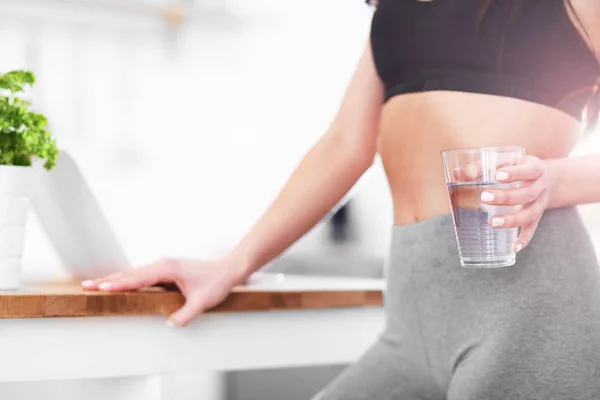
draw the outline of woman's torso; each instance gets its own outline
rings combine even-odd
[[[562,0],[530,0],[531,9],[522,10],[520,16],[508,18],[507,0],[496,0],[505,3],[495,10],[491,8],[479,28],[477,24],[477,11],[483,0],[435,0],[431,2],[419,2],[415,0],[381,0],[373,20],[372,47],[376,66],[388,92],[380,123],[379,150],[392,192],[396,225],[406,225],[450,212],[440,154],[441,150],[453,148],[513,145],[524,145],[529,153],[544,159],[566,157],[580,137],[581,123],[554,103],[571,89],[576,92],[584,83],[593,86],[593,74],[597,73],[597,64],[590,64],[593,57],[568,14]],[[414,88],[397,95],[394,87],[413,84],[424,86],[420,90]],[[511,96],[511,86],[501,82],[514,80],[518,94]],[[586,71],[574,71],[568,62],[585,66]],[[420,83],[417,77],[423,71],[434,71]],[[456,73],[475,77],[473,81],[456,79]],[[494,33],[501,25],[510,30],[512,25],[513,33]],[[502,45],[504,58],[481,55],[497,53]],[[412,36],[404,40],[406,25],[410,25]],[[449,85],[439,84],[440,77],[452,79]],[[486,44],[481,53],[474,57],[477,46]],[[581,96],[571,104],[581,108]],[[540,89],[548,91],[537,101]],[[537,87],[520,84],[531,80]],[[427,87],[434,80],[439,86]],[[404,57],[396,56],[395,51],[403,53]],[[463,28],[472,22],[472,27]]]

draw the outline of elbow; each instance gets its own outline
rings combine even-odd
[[[345,131],[345,134],[337,134],[333,133],[331,136],[333,146],[340,154],[343,159],[348,160],[351,166],[359,170],[359,172],[363,172],[370,168],[374,162],[377,150],[376,135],[352,135]]]
[[[342,157],[347,160],[351,168],[359,174],[362,174],[372,166],[374,162],[376,153],[376,147],[374,143],[359,141],[355,141],[339,148],[342,153]]]
[[[361,173],[365,171],[371,167],[374,162],[377,149],[376,142],[375,140],[366,140],[357,140],[350,144],[346,150],[348,152],[348,156],[352,161],[353,165],[354,165],[359,169]]]
[[[358,162],[362,170],[366,171],[368,169],[373,165],[375,159],[376,151],[376,145],[366,146],[356,150],[354,154],[356,154],[357,158],[357,162]]]

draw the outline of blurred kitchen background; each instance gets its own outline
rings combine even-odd
[[[36,109],[46,114],[59,145],[74,154],[131,260],[139,265],[164,256],[213,257],[225,253],[247,230],[271,202],[301,158],[327,128],[334,115],[368,35],[372,10],[361,0],[289,1],[263,0],[0,0],[0,72],[26,67],[36,73],[38,82],[30,95]],[[386,251],[393,210],[379,159],[350,195],[347,205],[296,244],[283,258],[269,268],[300,273],[380,277]],[[243,400],[280,398],[284,387],[287,400],[306,399],[338,373],[342,365],[324,368],[230,373],[226,379],[226,398]],[[24,258],[25,273],[34,277],[66,275],[35,216],[31,216]],[[596,242],[600,245],[600,207],[587,205],[581,209]],[[575,152],[579,153],[600,151],[600,131]]]
[[[36,109],[46,113],[59,146],[70,151],[77,160],[133,262],[139,265],[167,255],[210,257],[224,253],[242,236],[275,196],[301,158],[328,127],[366,40],[372,10],[361,1],[329,0],[325,2],[232,1],[106,0],[0,0],[0,71],[27,67],[35,72],[39,81],[30,95]],[[391,208],[381,167],[377,166],[361,181],[355,196],[331,226],[322,225],[291,250],[290,254],[350,253],[371,259],[383,257]],[[34,226],[29,231],[25,261],[26,273],[60,273],[60,264],[41,231]],[[334,239],[346,237],[349,247]]]

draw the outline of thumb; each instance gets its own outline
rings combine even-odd
[[[191,322],[194,317],[195,317],[203,311],[203,303],[201,298],[192,299],[188,298],[183,306],[177,311],[171,315],[168,319],[167,324],[171,326],[185,326]]]

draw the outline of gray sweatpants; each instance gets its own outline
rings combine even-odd
[[[406,226],[394,226],[389,260],[386,270],[388,284],[385,296],[387,327],[376,344],[355,364],[347,369],[318,396],[319,400],[537,400],[600,400],[600,272],[593,247],[575,207],[546,211],[530,246],[519,253],[514,267],[491,269],[468,269],[460,267],[451,216],[447,215]]]

